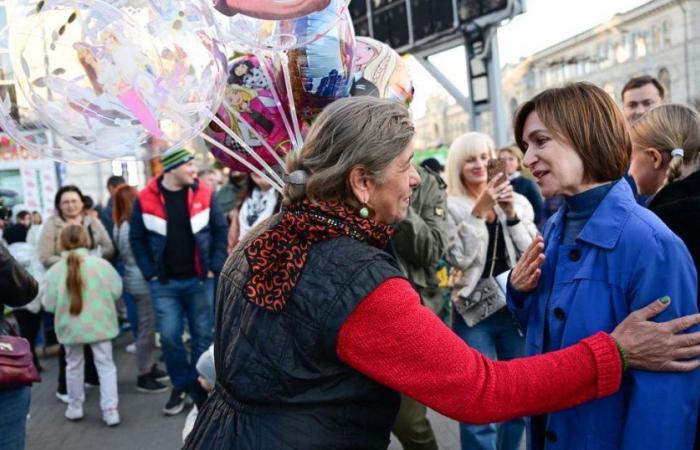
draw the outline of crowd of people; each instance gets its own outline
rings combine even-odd
[[[444,167],[436,161],[413,164],[413,126],[405,106],[368,97],[339,100],[325,109],[308,132],[302,152],[288,163],[288,182],[282,194],[259,175],[230,172],[225,183],[218,169],[197,170],[192,152],[181,148],[161,156],[162,172],[139,191],[117,175],[107,181],[109,201],[99,212],[77,186],[64,186],[56,193],[54,218],[20,210],[4,230],[0,272],[22,271],[1,283],[17,282],[13,290],[1,288],[0,305],[7,305],[31,351],[34,368],[42,368],[35,348],[45,314],[53,317],[43,339],[52,331],[60,347],[56,397],[66,404],[65,418],[72,421],[84,418],[85,385],[98,385],[103,422],[110,427],[120,424],[117,374],[111,342],[120,334],[120,317],[127,317],[134,337],[135,389],[145,393],[171,392],[161,413],[175,416],[184,410],[188,395],[194,404],[184,435],[186,448],[386,448],[392,431],[406,450],[438,448],[427,414],[427,406],[460,422],[461,449],[518,450],[526,428],[529,450],[553,448],[690,449],[695,443],[700,398],[698,294],[700,199],[700,120],[693,108],[664,102],[664,88],[652,77],[637,77],[623,88],[621,110],[609,95],[594,85],[581,82],[542,92],[520,107],[514,121],[514,145],[497,149],[488,134],[469,132],[452,142]],[[23,448],[24,432],[4,433],[6,425],[22,428],[30,406],[27,386],[4,387],[0,378],[0,448]],[[166,370],[158,367],[158,341]]]

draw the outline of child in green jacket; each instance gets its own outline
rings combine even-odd
[[[63,251],[61,260],[49,269],[44,278],[45,287],[43,301],[45,310],[55,314],[55,328],[58,341],[66,347],[66,375],[69,404],[65,415],[70,421],[83,419],[84,385],[84,369],[83,346],[89,344],[93,352],[100,383],[100,404],[103,414],[103,421],[109,426],[117,426],[120,421],[118,410],[117,371],[113,360],[111,340],[118,335],[118,324],[115,304],[122,292],[122,281],[115,269],[106,260],[89,254],[89,238],[84,228],[78,225],[66,225],[60,234],[60,243]]]

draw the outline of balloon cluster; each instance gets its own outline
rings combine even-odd
[[[7,25],[0,33],[0,40],[8,41],[11,67],[17,86],[17,95],[0,97],[0,127],[20,144],[47,157],[65,161],[93,161],[125,158],[148,159],[182,146],[198,136],[207,141],[216,157],[233,170],[259,173],[281,190],[284,155],[301,148],[306,130],[323,108],[335,100],[352,95],[372,95],[408,103],[413,99],[413,87],[406,62],[389,46],[368,38],[356,37],[348,9],[349,0],[214,0],[163,0],[39,0],[19,0]],[[50,139],[41,141],[25,138],[37,129],[47,130]]]
[[[281,159],[287,152],[301,149],[305,132],[323,108],[337,99],[353,95],[369,95],[396,100],[409,105],[413,97],[413,86],[407,62],[387,45],[367,37],[356,37],[348,9],[349,0],[217,0],[214,7],[220,12],[217,19],[223,41],[242,54],[230,61],[228,78],[223,103],[217,114],[217,120],[209,126],[207,133],[231,152],[222,152],[221,145],[212,148],[213,154],[233,170],[248,171],[242,160],[254,165],[281,163]],[[239,156],[234,159],[231,151]],[[223,122],[227,130],[217,122]]]
[[[146,159],[172,148],[184,145],[198,135],[211,119],[211,113],[221,102],[226,76],[225,53],[217,38],[216,27],[211,9],[203,0],[43,0],[37,3],[31,0],[20,0],[0,39],[8,39],[11,63],[18,90],[16,98],[4,97],[1,102],[0,127],[29,149],[59,160],[106,160],[127,157]],[[23,142],[26,129],[47,129],[54,138],[45,144]]]

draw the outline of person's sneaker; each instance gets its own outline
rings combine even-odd
[[[170,380],[168,373],[158,368],[157,364],[154,364],[151,369],[149,373],[150,376],[157,381],[162,383]]]
[[[144,393],[161,393],[167,391],[169,388],[155,379],[149,374],[148,374],[138,376],[137,381],[137,391]]]
[[[163,413],[167,416],[171,416],[176,415],[183,411],[185,399],[187,395],[185,391],[179,389],[173,388],[170,397],[168,401],[163,409]]]
[[[73,421],[77,421],[83,419],[84,416],[82,407],[73,407],[69,405],[65,412],[65,417],[69,420]]]
[[[125,349],[127,353],[131,354],[135,354],[136,352],[136,347],[135,343],[130,343],[132,344],[128,344]]]
[[[112,427],[116,426],[120,424],[120,418],[119,413],[117,409],[110,409],[103,412],[102,417],[103,422],[108,426]]]
[[[87,382],[85,382],[84,385],[85,390],[92,390],[99,387],[99,384],[95,384]]]
[[[67,393],[63,394],[59,392],[56,392],[56,396],[58,400],[66,404],[69,404],[70,400],[68,395]]]

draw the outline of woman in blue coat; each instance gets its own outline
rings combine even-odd
[[[524,163],[532,171],[545,197],[562,194],[566,202],[545,226],[544,243],[538,238],[523,256],[511,275],[508,291],[508,304],[526,331],[526,352],[531,355],[562,349],[594,332],[611,330],[631,312],[660,297],[670,296],[674,303],[656,320],[660,321],[696,312],[697,274],[686,246],[654,214],[638,205],[628,184],[621,180],[629,161],[631,142],[625,120],[608,94],[591,84],[575,83],[562,88],[546,90],[522,106],[515,119],[515,134],[519,147],[526,152]],[[529,449],[603,450],[689,449],[693,446],[700,390],[700,373],[672,374],[630,370],[624,375],[622,389],[615,395],[560,412],[530,418],[528,425]]]

